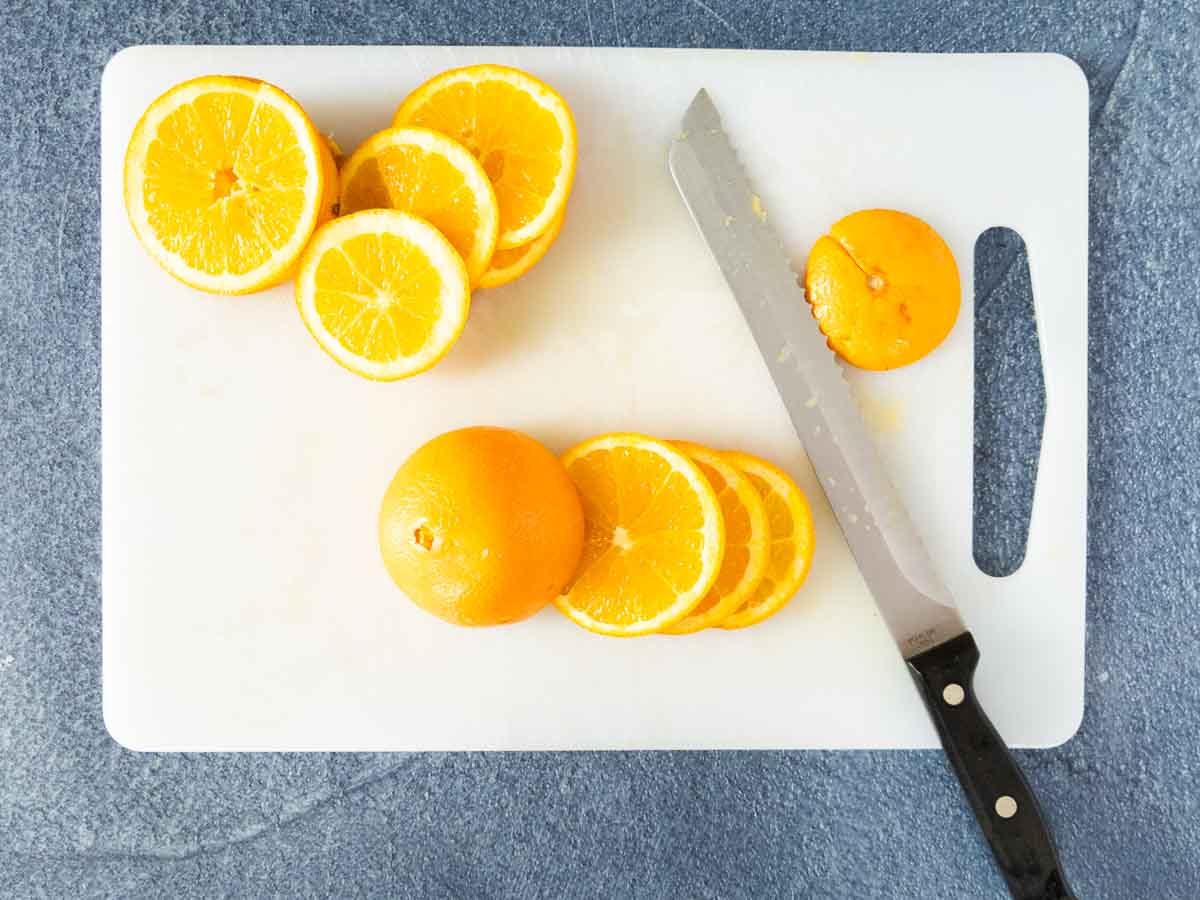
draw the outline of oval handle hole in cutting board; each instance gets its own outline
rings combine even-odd
[[[1024,560],[1045,415],[1045,389],[1026,247],[1021,235],[1008,227],[993,227],[980,234],[974,251],[975,343],[973,504],[973,554],[977,566],[988,575],[1002,577],[1014,573]]]

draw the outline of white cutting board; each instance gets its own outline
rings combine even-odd
[[[828,224],[859,207],[892,207],[920,214],[945,236],[960,262],[965,303],[947,342],[922,363],[888,374],[851,373],[891,472],[983,651],[977,689],[1000,731],[1012,745],[1054,745],[1074,734],[1083,713],[1086,421],[1087,83],[1074,63],[1054,55],[948,56],[557,48],[152,47],[123,51],[107,66],[102,88],[103,464],[103,696],[107,727],[123,745],[154,750],[733,748],[933,747],[934,732],[829,511],[749,332],[668,176],[665,152],[696,89],[709,88],[797,268]],[[580,169],[563,234],[541,266],[514,286],[478,295],[464,338],[433,372],[400,384],[370,384],[339,369],[305,333],[287,285],[262,296],[227,300],[190,291],[159,271],[139,247],[124,217],[120,188],[123,150],[139,113],[170,84],[207,72],[250,74],[282,85],[347,149],[385,125],[404,94],[440,69],[483,61],[523,66],[558,87],[577,115]],[[469,631],[442,624],[411,606],[390,583],[375,548],[376,507],[394,470],[414,448],[442,431],[479,422],[525,429],[557,451],[600,431],[633,430],[749,450],[780,462],[798,478],[815,506],[817,547],[811,578],[785,612],[752,630],[620,641],[589,635],[551,608],[517,626]],[[1028,246],[1044,364],[1048,411],[1026,559],[1018,573],[999,580],[980,573],[972,558],[973,242],[994,224],[1018,229]]]

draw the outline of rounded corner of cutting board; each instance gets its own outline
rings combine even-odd
[[[145,63],[163,51],[163,47],[152,45],[130,45],[117,50],[107,61],[102,71],[101,88],[102,97],[108,96],[113,89],[138,78]]]
[[[136,738],[137,728],[127,719],[128,709],[123,706],[118,707],[114,698],[110,691],[102,689],[102,717],[105,728],[110,738],[123,749],[131,752],[142,753],[151,751],[149,744]]]
[[[1086,701],[1082,675],[1081,674],[1078,693],[1070,698],[1061,718],[1047,732],[1041,740],[1029,744],[1031,749],[1054,749],[1065,745],[1075,739],[1082,728],[1086,711]]]

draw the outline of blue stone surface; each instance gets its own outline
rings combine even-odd
[[[567,4],[449,0],[403,4],[359,2],[6,2],[0,21],[0,840],[0,897],[886,898],[1001,898],[1007,895],[940,752],[503,754],[139,755],[122,750],[105,733],[100,710],[98,102],[101,70],[114,51],[139,43],[519,43],[931,51],[1058,51],[1072,56],[1086,71],[1091,88],[1090,400],[1087,712],[1079,735],[1061,749],[1017,754],[1057,833],[1064,864],[1080,898],[1200,898],[1200,526],[1197,519],[1200,391],[1200,13],[1195,2],[1046,2],[687,0]],[[1014,324],[1023,307],[1016,277],[1002,276],[980,305],[981,369],[993,398],[976,437],[991,475],[982,489],[977,553],[984,568],[1011,564],[1019,508],[1027,504],[1038,417],[1028,331]],[[1011,418],[995,414],[996,396],[1029,397]]]

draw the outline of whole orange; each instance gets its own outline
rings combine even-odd
[[[533,614],[561,593],[578,566],[583,547],[584,518],[578,493],[559,460],[535,439],[512,430],[492,427],[472,427],[446,433],[421,446],[400,467],[384,495],[379,517],[379,537],[383,560],[392,579],[415,604],[449,623],[477,626],[516,622]]]
[[[915,216],[889,209],[867,209],[846,216],[831,226],[829,234],[818,239],[809,256],[805,274],[806,296],[831,348],[854,366],[874,370],[893,369],[915,362],[933,350],[952,330],[959,312],[961,293],[959,272],[950,248],[933,228]]]

